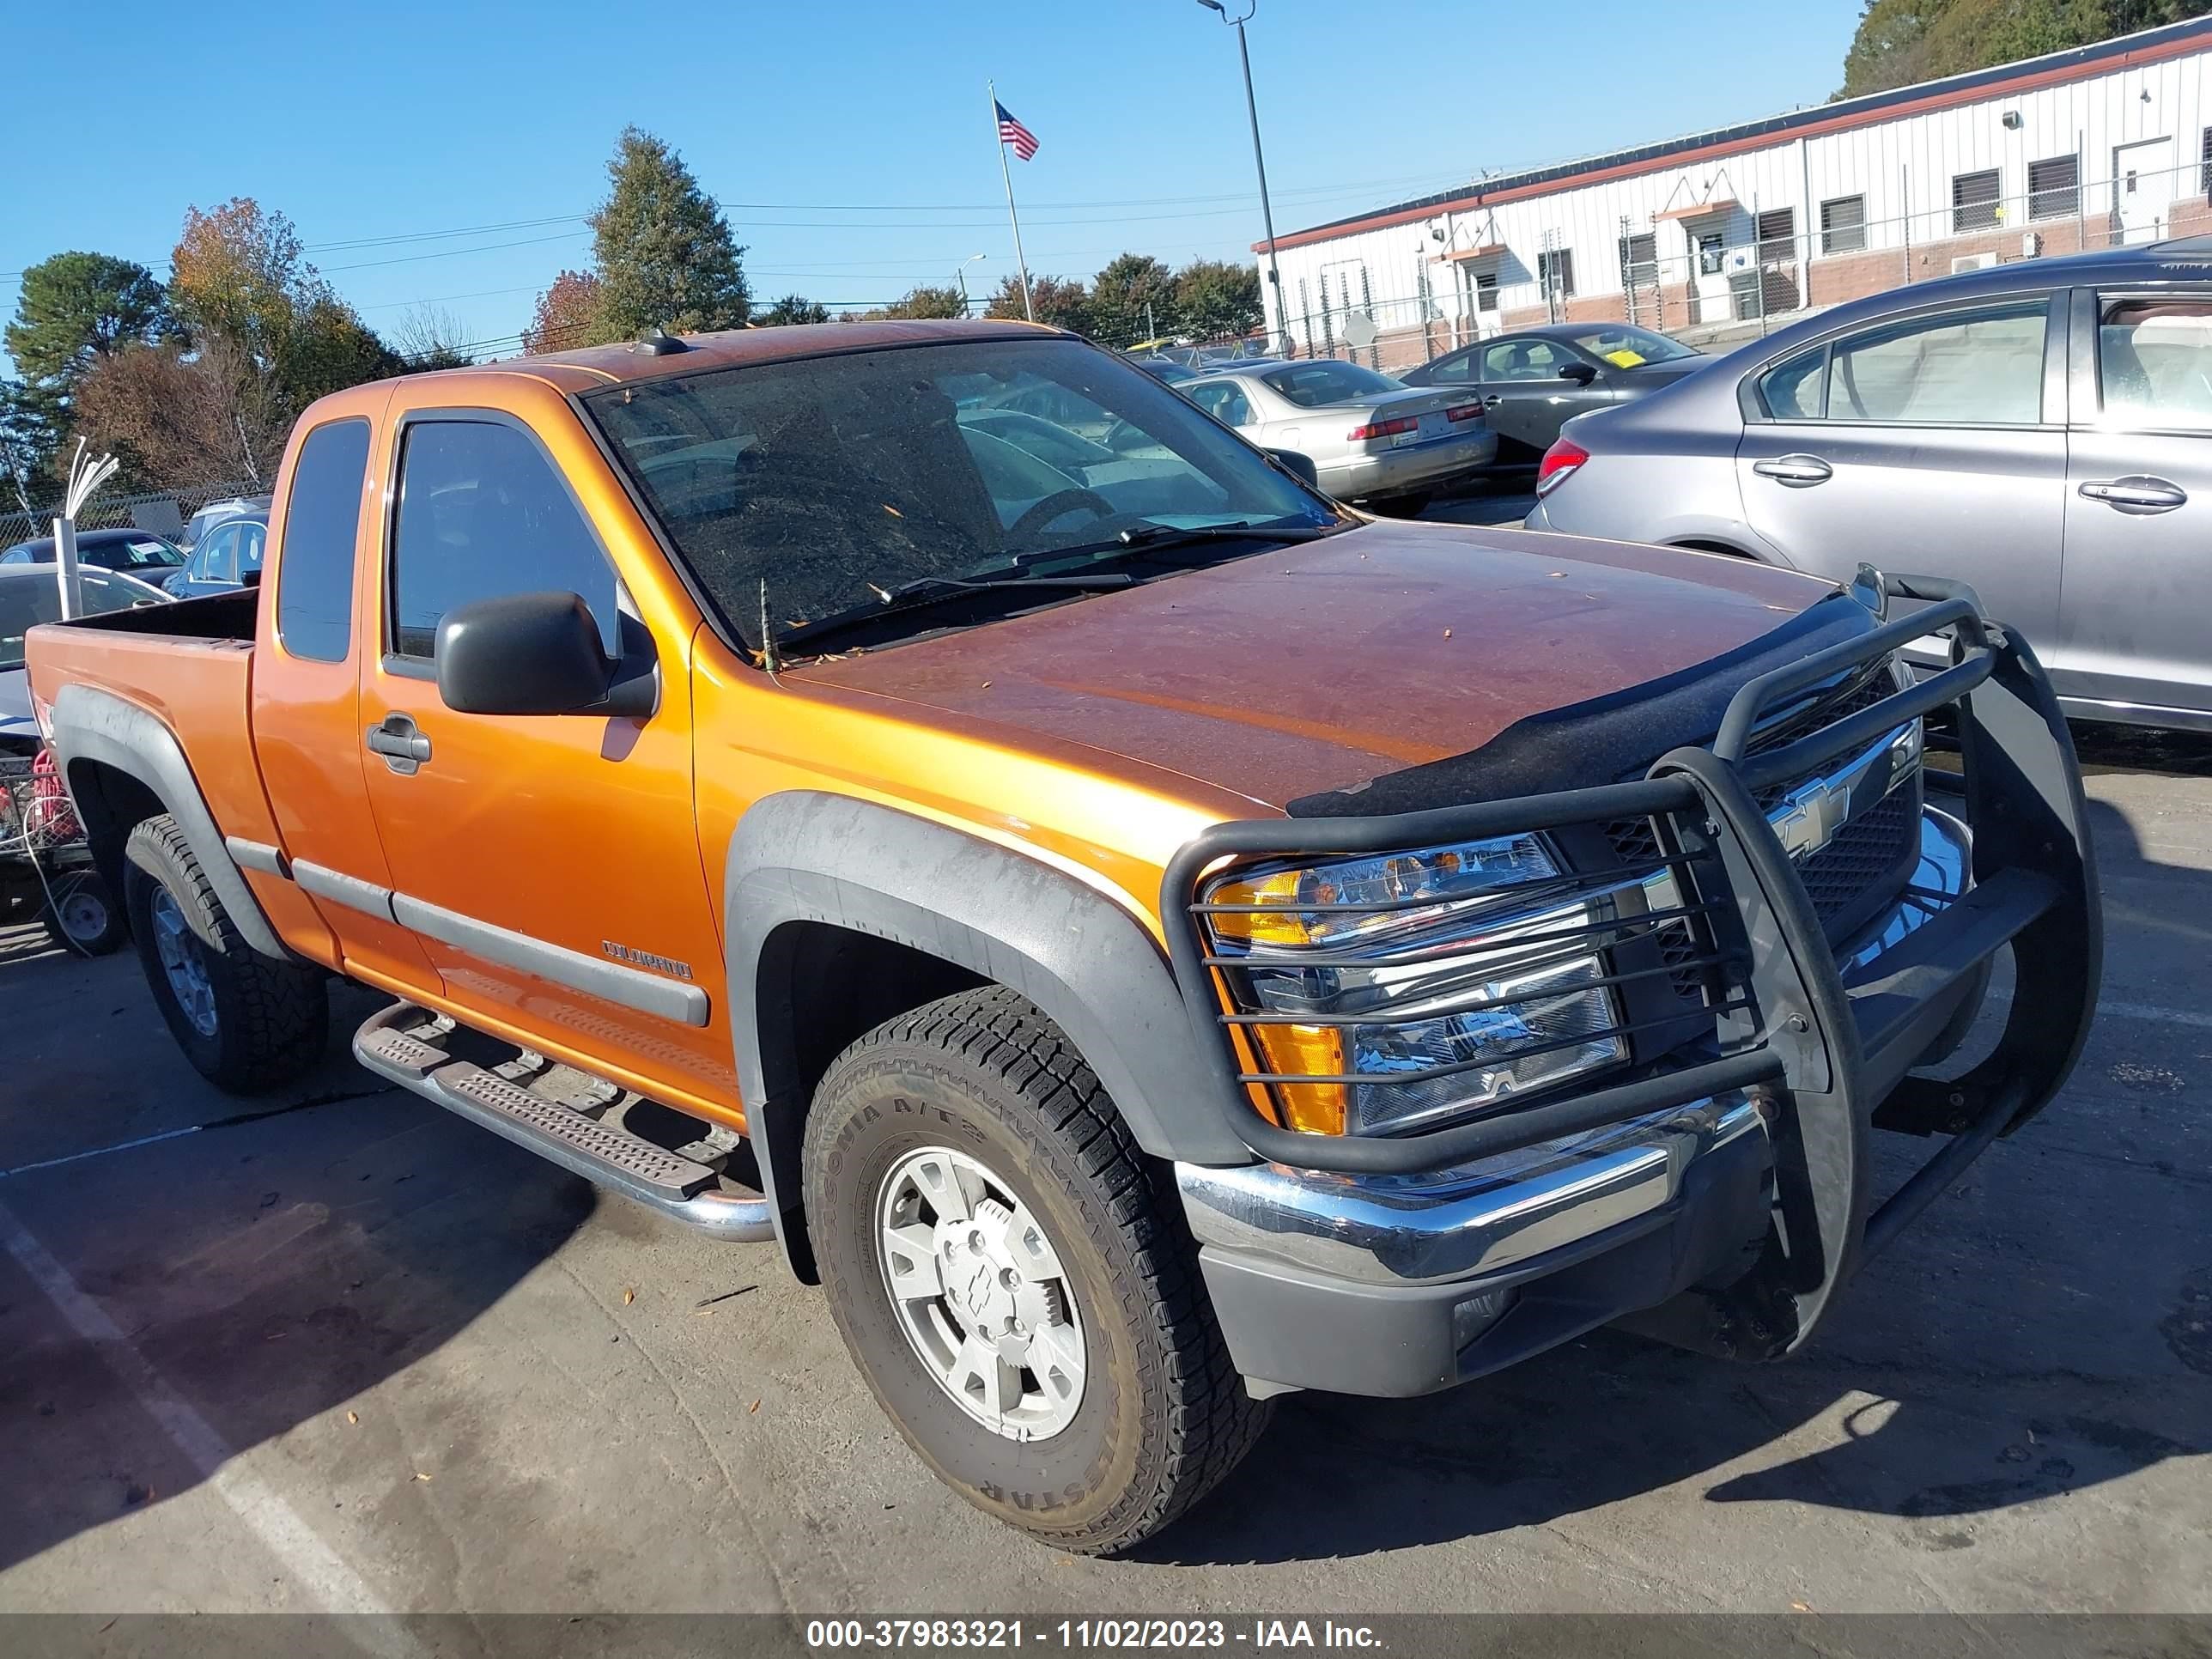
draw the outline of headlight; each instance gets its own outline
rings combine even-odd
[[[1364,859],[1222,878],[1205,889],[1202,902],[1215,955],[1236,958],[1226,976],[1241,1020],[1290,1127],[1325,1133],[1395,1133],[1621,1062],[1629,1057],[1599,943],[1613,913],[1611,896],[1567,894],[1559,867],[1539,838],[1526,835]]]

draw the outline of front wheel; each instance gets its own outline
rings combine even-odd
[[[166,814],[136,825],[125,844],[125,906],[153,998],[179,1046],[197,1070],[222,1089],[243,1093],[273,1089],[311,1068],[325,1050],[328,1031],[328,1001],[324,975],[313,968],[260,955],[244,940],[206,878],[186,838]]]
[[[869,1385],[909,1443],[940,1478],[975,1506],[1061,1549],[1098,1555],[1127,1548],[1173,1522],[1238,1464],[1266,1423],[1267,1408],[1247,1396],[1206,1303],[1188,1229],[1096,1078],[1058,1029],[1029,1002],[1003,988],[986,988],[933,1002],[866,1035],[834,1061],[817,1093],[805,1132],[804,1178],[810,1229],[841,1334]]]

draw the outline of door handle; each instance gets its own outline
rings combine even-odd
[[[1503,401],[1501,395],[1493,393],[1484,396],[1481,400],[1484,407],[1493,409],[1500,405]]]
[[[412,775],[431,757],[432,745],[428,737],[419,732],[412,718],[402,713],[388,714],[382,722],[368,729],[365,744],[369,750],[383,757],[389,769],[396,775]]]
[[[1818,484],[1830,478],[1833,471],[1827,463],[1814,456],[1797,453],[1753,462],[1752,470],[1759,475],[1771,478],[1788,487],[1804,488]]]
[[[2112,480],[2084,482],[2077,487],[2079,495],[2087,499],[2102,501],[2120,512],[2136,516],[2168,512],[2186,503],[2186,492],[2167,480],[2147,475],[2132,475]]]

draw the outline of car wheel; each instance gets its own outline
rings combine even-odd
[[[1063,1550],[1098,1555],[1125,1549],[1172,1522],[1238,1464],[1267,1422],[1267,1407],[1246,1395],[1207,1304],[1181,1208],[1142,1156],[1101,1085],[1060,1031],[1026,1000],[995,986],[940,1000],[876,1029],[836,1059],[817,1091],[805,1133],[802,1169],[810,1231],[841,1334],[872,1390],[915,1450],[945,1482],[976,1507]]]
[[[118,949],[128,935],[123,908],[113,902],[101,878],[91,869],[67,871],[49,878],[50,896],[41,909],[40,921],[56,945],[89,956],[106,955]]]
[[[1408,519],[1416,517],[1428,507],[1434,498],[1434,491],[1419,491],[1373,501],[1368,503],[1368,510],[1380,516]]]
[[[192,849],[172,818],[165,815],[137,824],[125,842],[125,908],[154,1000],[187,1059],[208,1080],[229,1091],[254,1092],[276,1087],[305,1072],[320,1059],[328,1041],[328,1002],[324,975],[318,969],[261,955],[245,942],[206,878]]]

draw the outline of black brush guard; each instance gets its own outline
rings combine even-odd
[[[2031,1120],[2063,1085],[2084,1044],[2097,998],[2103,936],[2080,777],[2068,726],[2027,642],[1984,617],[1972,588],[1942,578],[1882,576],[1882,592],[1924,608],[1747,683],[1733,698],[1712,748],[1677,748],[1629,783],[1383,817],[1224,822],[1182,847],[1164,872],[1162,907],[1174,973],[1202,1049],[1224,1063],[1199,1083],[1243,1143],[1262,1159],[1358,1176],[1439,1170],[1735,1090],[1753,1090],[1767,1106],[1779,1220],[1758,1269],[1726,1291],[1680,1299],[1643,1322],[1656,1335],[1727,1352],[1780,1352],[1804,1340],[1834,1291],[1994,1140]],[[1290,1018],[1227,1008],[1215,972],[1243,960],[1210,954],[1200,884],[1227,864],[1375,854],[1638,817],[1651,819],[1661,850],[1652,862],[1544,884],[1563,899],[1665,869],[1675,871],[1680,905],[1547,936],[1584,953],[1688,919],[1704,952],[1690,965],[1717,975],[1708,1055],[1595,1089],[1565,1089],[1455,1127],[1395,1136],[1319,1135],[1279,1127],[1254,1108],[1249,1085],[1324,1080],[1246,1070],[1231,1028]],[[1972,885],[1876,960],[1874,977],[1848,988],[1802,882],[1754,796],[1950,706],[1962,771],[1947,803],[1971,828]],[[1948,637],[1951,663],[1914,685],[1780,747],[1748,753],[1764,714],[1835,678],[1933,634]],[[1988,1058],[1948,1082],[1908,1074],[2006,943],[2014,945],[2014,992],[2002,1036]],[[1871,1201],[1870,1140],[1875,1127],[1951,1139],[1879,1207]]]

